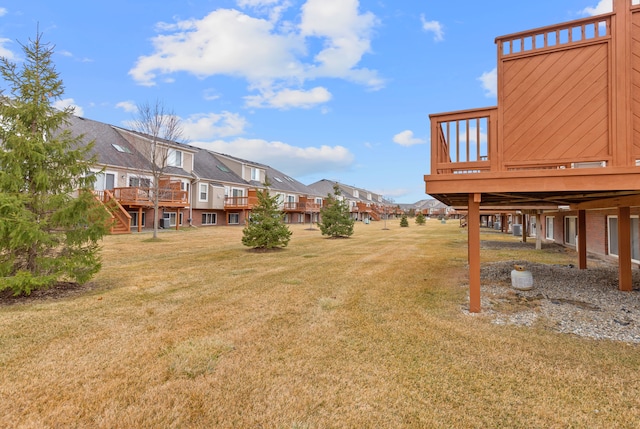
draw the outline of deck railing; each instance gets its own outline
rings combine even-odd
[[[611,37],[611,18],[613,14],[606,14],[574,21],[498,37],[496,41],[498,48],[499,59],[506,59],[512,57],[577,46],[605,39]]]
[[[474,173],[491,170],[491,148],[495,146],[496,139],[497,107],[487,108],[431,115],[432,159],[433,173],[440,174],[457,174]]]
[[[311,202],[285,202],[282,206],[283,211],[300,212],[318,212],[320,209],[320,204],[315,203]]]
[[[258,201],[257,197],[239,196],[227,196],[225,198],[224,205],[225,209],[249,209],[256,205]]]
[[[127,211],[118,203],[111,191],[107,190],[94,190],[93,193],[96,199],[100,201],[107,210],[111,216],[111,224],[110,226],[111,232],[130,232],[130,225],[131,217]]]
[[[149,187],[125,187],[121,188],[114,188],[113,193],[114,197],[122,204],[128,205],[147,206],[153,205],[155,189]],[[188,191],[165,188],[158,189],[159,204],[164,205],[168,205],[177,206],[182,205],[186,206],[189,202],[188,197]]]

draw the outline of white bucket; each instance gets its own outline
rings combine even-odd
[[[522,271],[513,269],[511,272],[512,287],[515,289],[524,291],[533,289],[533,283],[532,272],[524,270]]]

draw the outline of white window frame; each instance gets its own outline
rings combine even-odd
[[[554,234],[554,227],[555,217],[553,216],[546,216],[545,223],[545,237],[546,239],[551,241],[555,241]]]
[[[204,212],[206,213],[202,213],[202,225],[217,225],[217,213],[209,212]]]
[[[182,151],[177,149],[169,148],[167,152],[167,161],[166,159],[167,166],[170,166],[182,168],[183,167],[183,163],[184,155]]]
[[[99,171],[95,170],[91,170],[96,179],[93,184],[94,190],[101,191],[107,190],[107,176],[112,175],[114,179],[113,182],[113,187],[115,188],[117,184],[118,173],[114,171],[109,170]]]
[[[176,224],[177,212],[163,212],[163,218],[165,219],[169,219],[170,221],[170,226],[175,228]],[[179,226],[183,225],[183,212],[180,212],[179,221]]]
[[[359,198],[359,191],[355,189],[353,191],[353,197],[355,198]]]
[[[127,187],[149,187],[149,188],[153,187],[153,178],[150,176],[141,175],[129,174],[127,178]],[[141,186],[141,184],[135,185],[131,185],[131,180],[135,180],[142,181],[140,180],[149,181],[148,186]]]
[[[617,258],[619,257],[618,246],[619,241],[617,224],[618,220],[618,215],[609,215],[607,218],[607,241],[608,255]],[[639,238],[640,230],[640,219],[638,215],[631,215],[631,234],[632,256],[632,262],[636,263],[640,263],[640,236]],[[617,242],[614,251],[611,243],[614,235]],[[616,219],[616,224],[615,228],[611,228],[611,220]]]
[[[250,176],[252,181],[260,181],[260,169],[255,167],[251,167],[250,170]]]
[[[577,216],[565,216],[564,221],[563,240],[565,244],[572,246],[577,246],[577,232],[578,234],[577,227],[578,229],[577,220]],[[572,223],[575,234],[571,237],[567,234],[570,234],[570,225],[568,225]],[[573,243],[571,240],[573,237]]]
[[[200,202],[208,202],[209,190],[209,184],[207,183],[200,183],[199,185],[198,200]],[[203,197],[204,194],[204,199]]]

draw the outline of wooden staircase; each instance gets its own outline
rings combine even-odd
[[[102,191],[94,191],[95,198],[100,202],[110,215],[110,234],[127,234],[131,233],[130,223],[131,225],[131,216],[117,200],[114,196],[112,192],[108,190]]]

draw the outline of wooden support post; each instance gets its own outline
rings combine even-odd
[[[527,218],[526,214],[523,213],[522,216],[522,223],[521,221],[522,229],[521,227],[522,235],[522,242],[525,243],[527,242],[528,229],[527,226]]]
[[[142,230],[142,215],[143,211],[142,207],[139,207],[138,210],[138,224],[137,229],[138,227],[138,232],[141,232]]]
[[[480,284],[480,210],[481,194],[469,194],[468,213],[468,254],[469,272],[470,302],[469,311],[473,313],[479,313],[481,309]]]
[[[542,239],[541,214],[541,210],[538,210],[535,215],[536,231],[536,250],[541,250],[542,248]]]
[[[179,230],[180,220],[180,208],[177,208],[176,219],[176,225],[175,229],[178,230]]]
[[[632,291],[632,286],[631,241],[631,230],[630,207],[618,207],[618,245],[619,279],[619,289],[622,291]]]
[[[578,210],[577,228],[578,244],[577,249],[579,262],[578,260],[579,269],[583,270],[587,269],[587,239],[586,216],[586,210]]]

